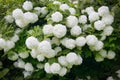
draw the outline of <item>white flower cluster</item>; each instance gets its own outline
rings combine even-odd
[[[23,28],[27,26],[28,26],[29,23],[34,23],[38,21],[39,17],[38,18],[39,14],[42,18],[43,17],[48,13],[48,9],[47,11],[46,7],[36,7],[34,8],[34,12],[31,12],[32,9],[33,11],[33,5],[31,1],[25,1],[22,6],[23,8],[26,12],[23,12],[23,10],[18,8],[14,10],[13,9],[12,15],[9,15],[5,16],[5,20],[10,23],[13,23],[14,19],[16,24],[16,25],[21,28]]]
[[[67,69],[65,67],[61,67],[59,63],[54,63],[50,65],[49,63],[45,63],[44,69],[46,72],[46,73],[59,74],[60,76],[64,76],[67,72]]]
[[[48,58],[51,58],[55,56],[56,54],[55,50],[52,49],[51,44],[49,41],[45,40],[41,42],[38,41],[37,38],[36,38],[32,36],[27,38],[25,43],[26,43],[27,48],[31,49],[31,52],[30,53],[33,58],[37,58],[38,61],[42,61],[46,58],[44,57]]]
[[[30,23],[34,23],[38,21],[39,17],[43,18],[48,22],[43,23],[41,27],[43,40],[40,40],[33,36],[27,37],[25,41],[25,43],[26,47],[31,51],[29,52],[25,51],[25,52],[12,53],[15,55],[9,57],[9,59],[13,60],[17,60],[14,65],[19,68],[25,69],[24,73],[23,71],[24,77],[31,75],[33,71],[37,71],[34,69],[44,69],[46,73],[57,74],[60,76],[64,76],[74,65],[81,65],[83,60],[81,56],[82,56],[82,51],[84,47],[89,49],[87,50],[91,50],[94,54],[95,51],[95,60],[98,62],[103,61],[105,57],[106,58],[110,59],[114,59],[116,55],[114,51],[110,50],[107,51],[105,50],[104,41],[107,37],[111,35],[114,29],[111,25],[114,20],[114,18],[110,12],[108,7],[107,6],[103,6],[98,9],[98,11],[95,11],[93,7],[87,7],[86,9],[82,10],[81,11],[81,15],[77,16],[76,15],[76,10],[77,6],[72,7],[65,3],[64,4],[58,1],[53,1],[53,5],[58,5],[58,10],[56,7],[56,11],[51,11],[52,8],[46,7],[37,7],[33,8],[33,4],[29,1],[25,1],[22,6],[25,12],[24,13],[22,9],[16,9],[12,12],[12,16],[10,15],[6,16],[5,18],[7,22],[12,23],[15,19],[15,23],[21,28],[23,28],[26,26]],[[33,67],[32,62],[28,62],[26,63],[25,64],[24,59],[29,57],[33,57],[31,58],[38,61],[36,62],[40,62],[34,66]],[[2,49],[6,48],[6,42],[4,39],[0,38],[0,49]],[[15,44],[9,41],[7,41],[8,47],[8,49],[11,49],[11,45],[14,48]],[[18,38],[16,34],[11,40],[11,41],[16,42]],[[54,59],[52,63],[50,62],[53,58]],[[63,51],[67,51],[68,50],[67,54]],[[33,10],[35,11],[33,12],[29,12]],[[19,31],[15,32],[17,33],[18,32],[19,34]],[[48,16],[44,16],[48,14]],[[81,52],[77,52],[77,50],[79,51]],[[66,12],[69,11],[70,13]]]
[[[61,24],[57,24],[54,26],[53,26],[49,24],[44,26],[43,27],[43,33],[46,35],[54,34],[55,37],[60,38],[64,37],[65,36],[67,31],[66,26],[65,26]]]
[[[19,40],[19,36],[17,34],[13,34],[15,35],[8,40],[4,40],[6,39],[0,37],[0,50],[2,50],[2,49],[6,52],[15,47],[15,43]]]
[[[24,77],[30,76],[34,70],[34,68],[32,64],[28,62],[26,64],[23,60],[19,59],[15,62],[14,61],[14,66],[22,69],[25,69],[25,71],[23,71]]]
[[[60,10],[64,11],[67,10],[69,11],[71,15],[75,15],[76,13],[76,12],[75,8],[71,7],[67,4],[60,4],[59,3],[60,7],[59,6]]]
[[[73,65],[80,65],[82,62],[82,57],[81,56],[76,54],[77,53],[71,52],[69,53],[65,56],[61,56],[58,58],[58,62],[63,66],[64,66],[68,68],[72,68]]]
[[[67,56],[62,56],[58,57],[58,62],[60,63],[54,63],[50,65],[49,63],[46,63],[44,67],[45,71],[48,73],[59,74],[60,76],[64,76],[67,72],[68,71],[67,68],[69,69],[72,68],[73,65],[80,65],[82,63],[82,59],[81,56],[76,54],[77,53],[71,52],[66,55]],[[60,67],[60,65],[61,65],[61,66]],[[63,67],[62,68],[62,66],[63,66]]]
[[[110,59],[114,59],[116,55],[115,52],[111,50],[107,51],[103,49],[101,50],[96,54],[95,59],[97,62],[100,62],[104,60],[104,58]]]

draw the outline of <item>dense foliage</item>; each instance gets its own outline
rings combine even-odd
[[[96,56],[88,47],[88,46],[83,47],[83,52],[80,51],[82,50],[76,49],[72,51],[74,51],[82,56],[83,60],[82,64],[81,64],[78,66],[73,66],[69,71],[64,77],[60,77],[59,75],[48,74],[42,69],[37,70],[39,71],[34,71],[31,76],[24,78],[25,75],[22,74],[24,69],[22,68],[17,68],[13,65],[15,61],[13,60],[15,59],[17,61],[14,57],[13,59],[14,52],[21,53],[21,52],[25,52],[26,54],[30,53],[31,49],[28,49],[28,45],[27,48],[25,43],[26,39],[32,36],[33,36],[39,40],[39,41],[43,41],[45,39],[50,38],[54,35],[48,34],[50,35],[44,35],[42,31],[42,27],[46,24],[50,23],[54,24],[54,25],[60,21],[56,22],[54,20],[50,20],[51,15],[57,10],[58,10],[58,5],[54,5],[53,6],[52,1],[46,0],[29,0],[34,3],[33,4],[34,6],[38,6],[42,7],[46,6],[48,7],[48,11],[50,11],[46,17],[42,16],[39,16],[39,19],[36,23],[32,24],[30,22],[29,27],[22,29],[18,28],[21,27],[21,28],[24,26],[15,25],[15,23],[7,23],[5,20],[5,16],[10,14],[17,8],[22,8],[22,7],[24,0],[16,0],[18,1],[12,0],[4,0],[6,1],[0,0],[0,19],[1,17],[0,24],[0,37],[4,38],[6,40],[11,40],[14,36],[16,39],[18,38],[13,35],[20,35],[18,41],[15,41],[15,48],[9,50],[9,48],[4,51],[2,48],[0,51],[0,79],[3,80],[24,80],[22,79],[31,80],[77,80],[81,79],[86,80],[104,80],[111,76],[116,80],[120,80],[119,79],[117,75],[119,74],[115,72],[120,69],[120,53],[119,55],[120,49],[120,23],[120,14],[119,16],[120,10],[120,1],[118,0],[78,0],[78,9],[77,7],[75,16],[80,16],[80,10],[84,9],[90,6],[93,6],[95,10],[98,10],[99,7],[104,6],[108,6],[111,11],[111,14],[114,15],[114,21],[112,25],[111,25],[114,29],[113,33],[104,40],[104,45],[106,50],[111,50],[115,51],[116,55],[115,58],[110,60],[106,58],[105,57],[104,62],[102,57],[102,59],[96,60],[95,57]],[[40,61],[35,59],[34,59],[30,56],[27,58],[23,59],[25,63],[26,62],[30,62],[34,65],[35,65]],[[59,52],[59,55],[56,56],[58,57],[62,55],[67,55],[70,51],[71,50],[67,47],[68,49],[64,48],[67,46],[62,46],[63,50],[64,51]],[[69,4],[69,6],[74,7],[73,3],[71,3],[67,0],[57,0],[60,1],[60,2]],[[54,59],[45,59],[45,61],[41,63],[43,63],[48,61],[51,65],[53,62],[57,62],[56,59],[52,58]],[[70,13],[70,12],[66,10],[64,13],[62,10],[60,11],[66,18]],[[93,33],[90,28],[90,30],[89,30],[84,33],[88,34]],[[75,39],[75,37],[73,36],[66,36],[70,38],[71,37]],[[99,38],[99,31],[94,35],[98,35]],[[65,24],[64,21],[59,23],[64,24]],[[55,45],[51,45],[55,48],[57,46]],[[86,53],[84,54],[80,54],[82,53]],[[95,51],[95,52],[99,53],[96,51]]]

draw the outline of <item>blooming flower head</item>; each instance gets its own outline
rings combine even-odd
[[[77,25],[78,24],[78,20],[77,17],[73,16],[68,16],[67,19],[66,23],[67,27],[71,28]]]
[[[64,11],[69,9],[69,6],[66,4],[61,4],[60,7],[60,9]]]
[[[98,9],[98,13],[100,16],[104,16],[110,14],[109,8],[106,6],[102,6]]]
[[[70,11],[71,15],[75,15],[76,14],[76,10],[73,8],[69,8],[69,13]]]
[[[44,25],[43,28],[43,32],[45,35],[50,34],[54,33],[53,32],[53,26],[50,24],[46,25]]]
[[[116,55],[116,53],[114,51],[110,50],[109,49],[107,56],[108,59],[114,59]]]
[[[89,14],[89,18],[90,22],[95,22],[93,21],[99,20],[99,14],[97,12],[93,12]]]
[[[73,49],[76,47],[75,42],[75,40],[73,39],[68,39],[66,38],[61,41],[62,45],[63,45],[67,48],[72,50]]]
[[[88,35],[86,38],[87,43],[90,47],[91,46],[96,44],[98,40],[96,36],[92,35]]]
[[[25,68],[26,71],[33,71],[34,69],[31,63],[26,63],[24,68]]]
[[[53,63],[50,67],[51,72],[54,74],[59,73],[59,72],[61,69],[61,67],[59,63]]]
[[[110,36],[112,34],[113,30],[114,30],[112,26],[109,26],[105,27],[103,31],[103,35],[108,36]]]
[[[58,22],[62,21],[63,17],[63,16],[60,12],[56,12],[52,14],[51,17],[52,21],[57,22]]]
[[[94,28],[99,31],[104,29],[105,27],[105,23],[102,21],[99,20],[94,23]]]
[[[34,37],[32,36],[27,38],[25,43],[27,47],[27,48],[32,49],[33,49],[37,48],[39,43],[37,39]]]
[[[67,54],[66,57],[67,62],[71,64],[75,64],[75,63],[78,59],[78,55],[76,53],[72,52],[71,52]]]
[[[70,31],[71,35],[74,36],[79,36],[82,32],[81,28],[79,27],[81,26],[77,26],[77,25],[73,27],[72,27]]]
[[[22,7],[24,8],[22,9],[29,11],[27,10],[32,10],[33,9],[33,5],[31,1],[26,1],[24,2]]]
[[[66,26],[65,26],[61,24],[56,24],[53,29],[53,32],[54,36],[58,38],[63,38],[61,37],[65,36],[67,31]]]
[[[23,11],[21,9],[17,8],[18,9],[15,9],[12,13],[13,18],[18,19],[22,18],[23,16]]]
[[[79,47],[81,47],[85,45],[86,43],[86,39],[83,37],[77,37],[76,40],[76,45]]]
[[[87,24],[87,17],[85,15],[81,15],[79,18],[79,23],[85,24],[86,22]]]

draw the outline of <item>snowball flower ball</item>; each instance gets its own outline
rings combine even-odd
[[[102,16],[102,21],[107,25],[111,25],[113,23],[114,19],[114,17],[113,16],[109,14],[110,15],[107,15],[103,17]]]
[[[25,62],[20,59],[16,62],[18,62],[18,65],[16,65],[20,68],[24,68],[25,66]]]
[[[103,21],[99,20],[94,23],[94,28],[99,31],[104,29],[105,27],[105,25]]]
[[[103,31],[103,35],[108,36],[110,36],[112,34],[113,30],[114,30],[112,26],[109,26],[105,27]]]
[[[53,32],[54,36],[58,38],[63,38],[61,37],[65,36],[67,31],[66,26],[65,26],[61,24],[56,24],[53,29]]]
[[[47,73],[51,73],[50,66],[50,64],[49,63],[45,63],[44,69],[46,72]]]
[[[44,53],[43,55],[47,58],[51,58],[55,57],[56,54],[55,50],[51,49],[49,49],[47,54]]]
[[[65,56],[62,56],[58,57],[58,62],[63,66],[67,66],[68,64],[67,60],[66,62],[66,57]]]
[[[95,44],[94,48],[97,52],[98,51],[102,49],[104,45],[105,44],[101,41],[99,41]]]
[[[37,57],[37,59],[39,62],[44,60],[46,58],[41,54],[40,53]]]
[[[28,24],[28,22],[23,19],[18,19],[16,20],[15,21],[16,25],[21,28],[23,28],[27,26]]]
[[[92,14],[90,13],[94,12],[94,8],[92,7],[88,7],[84,10],[88,13],[86,14]]]
[[[58,52],[62,51],[62,48],[61,47],[57,47],[54,49],[57,54]]]
[[[29,11],[27,10],[32,10],[33,9],[33,5],[31,1],[26,1],[24,2],[22,7],[24,8],[22,9]]]
[[[70,49],[74,49],[75,47],[75,40],[73,39],[63,39],[62,46],[63,44],[66,48]]]
[[[69,12],[73,15],[75,15],[76,11],[74,8],[69,8]]]
[[[103,49],[99,51],[99,54],[104,58],[108,57],[107,56],[107,51]]]
[[[25,42],[25,43],[27,47],[27,48],[32,49],[33,49],[37,48],[39,43],[37,39],[38,38],[36,38],[32,36],[30,37],[28,37]]]
[[[38,15],[34,13],[30,12],[26,12],[25,14],[24,12],[24,18],[27,23],[35,23],[38,19]]]
[[[63,76],[67,73],[67,69],[66,68],[62,68],[59,73],[59,76]]]
[[[60,7],[60,9],[64,11],[69,9],[69,6],[66,4],[61,4]]]
[[[26,71],[33,71],[34,69],[31,63],[26,63],[24,68],[25,68]]]
[[[100,16],[104,16],[110,14],[109,8],[107,6],[103,6],[98,9],[98,13]]]
[[[78,59],[78,55],[76,53],[72,52],[71,52],[67,54],[66,57],[67,62],[69,62],[71,64],[75,64],[75,63]]]
[[[39,16],[41,12],[41,7],[35,7],[34,9],[36,14]]]
[[[38,55],[41,53],[37,50],[39,49],[32,49],[30,53],[31,57],[33,58],[37,58],[37,54]]]
[[[75,63],[75,65],[80,65],[81,64],[83,60],[81,56],[79,55],[78,54],[78,59]]]
[[[63,17],[63,16],[60,12],[56,12],[52,14],[51,17],[52,21],[54,22],[58,22],[62,21]]]
[[[43,40],[45,41],[40,42],[38,47],[38,51],[41,53],[46,55],[47,54],[48,54],[51,49],[51,45],[49,41]]]
[[[53,32],[53,26],[50,24],[46,25],[44,25],[43,28],[43,32],[45,35],[50,34],[54,33]]]
[[[81,26],[77,26],[77,25],[73,27],[72,27],[70,31],[71,35],[74,36],[79,36],[82,32],[81,28],[79,27]]]
[[[68,16],[67,19],[66,23],[67,27],[71,28],[77,25],[78,24],[78,20],[77,17],[73,16]]]
[[[18,9],[15,9],[12,13],[13,18],[18,19],[22,18],[23,16],[23,11],[22,10],[17,8]]]
[[[48,12],[47,8],[46,7],[42,7],[41,9],[41,13],[42,13],[41,17],[44,17]]]
[[[79,18],[79,23],[86,24],[87,22],[87,17],[85,15],[81,15]]]
[[[83,37],[78,37],[78,39],[77,37],[75,41],[77,46],[80,47],[84,46],[86,43],[86,39]]]
[[[90,22],[95,22],[93,21],[99,20],[99,14],[97,12],[94,12],[90,13],[88,17],[89,17]]]
[[[94,35],[88,35],[86,38],[87,43],[90,47],[91,46],[95,45],[98,41],[97,37]]]
[[[53,63],[50,67],[51,72],[54,74],[60,73],[59,72],[61,69],[61,67],[59,63]]]
[[[6,41],[2,38],[0,38],[0,49],[1,51],[1,47],[2,49],[6,47]]]
[[[114,51],[110,50],[109,49],[107,56],[108,59],[114,59],[116,55]]]
[[[11,23],[13,23],[14,19],[13,19],[12,15],[9,15],[5,16],[5,18],[6,22]]]

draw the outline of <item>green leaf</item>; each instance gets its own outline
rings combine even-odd
[[[74,52],[80,55],[82,52],[80,49],[75,49]]]
[[[55,62],[57,62],[57,58],[52,58],[47,61],[51,64]]]
[[[33,36],[37,38],[38,38],[38,40],[42,41],[44,39],[42,31],[42,28],[41,27],[37,25],[38,26],[33,26],[35,27],[27,32],[28,34],[27,35],[28,37]]]
[[[68,53],[72,50],[67,49],[60,51],[57,55],[57,56],[69,54]]]
[[[6,68],[1,71],[0,72],[0,79],[4,77],[9,71],[9,70],[10,69]]]
[[[6,39],[9,39],[10,36],[11,38],[14,34],[14,26],[12,25],[7,25],[3,23],[5,22],[1,21],[0,22],[0,37],[2,37]]]

